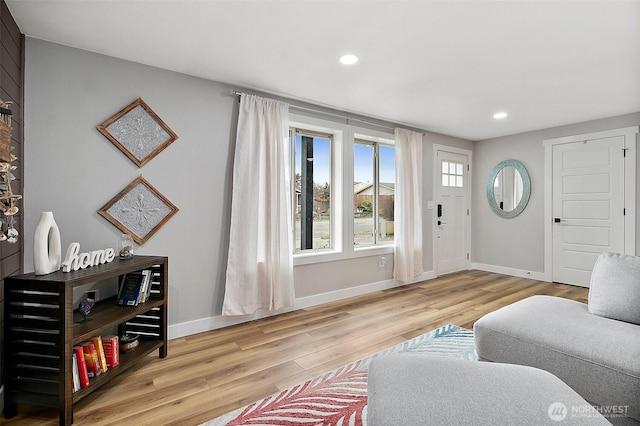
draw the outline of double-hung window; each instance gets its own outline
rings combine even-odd
[[[366,246],[394,243],[394,210],[395,188],[395,148],[390,141],[386,143],[361,138],[357,138],[354,142],[354,180],[353,184],[354,196],[353,200],[354,224],[354,244],[356,248]]]
[[[331,201],[332,179],[332,141],[333,135],[297,128],[290,128],[290,136],[293,141],[294,177],[293,181],[294,187],[294,231],[295,253],[313,250],[331,249],[333,245],[332,238]]]

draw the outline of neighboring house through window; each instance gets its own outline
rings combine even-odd
[[[354,219],[354,246],[359,247],[380,244],[389,244],[394,242],[394,210],[395,188],[395,149],[391,141],[385,143],[360,138],[354,141],[354,199],[353,203]]]

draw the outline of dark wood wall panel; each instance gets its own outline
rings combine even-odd
[[[19,159],[13,163],[18,167],[14,173],[16,179],[12,184],[13,193],[23,194],[23,127],[24,68],[24,39],[4,0],[0,0],[0,100],[14,102],[11,108],[13,115],[12,143],[14,147],[14,153]],[[4,383],[4,379],[2,355],[4,346],[4,278],[8,276],[23,273],[24,255],[23,257],[24,243],[22,202],[18,202],[21,213],[14,218],[14,225],[20,233],[19,243],[13,244],[0,241],[0,386]]]

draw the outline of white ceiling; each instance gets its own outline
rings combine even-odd
[[[471,140],[477,140],[640,111],[640,1],[313,1],[195,1],[5,0],[22,32],[26,35],[174,71],[403,124]],[[349,52],[361,57],[356,66],[346,67],[338,63],[339,55]],[[500,109],[510,113],[506,120],[496,121],[491,116]]]

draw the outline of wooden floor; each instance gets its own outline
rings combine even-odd
[[[168,347],[168,357],[163,360],[158,359],[157,352],[151,355],[131,374],[115,378],[111,383],[77,403],[74,409],[74,425],[163,425],[167,424],[196,425],[254,401],[328,371],[449,323],[471,329],[475,321],[488,312],[535,294],[553,295],[586,302],[588,289],[476,271],[464,271],[424,282],[360,296],[235,326],[172,340]],[[57,425],[57,412],[49,410],[39,412],[31,409],[29,415],[22,414],[10,420],[1,419],[2,425]]]

